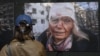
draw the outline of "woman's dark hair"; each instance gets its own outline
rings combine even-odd
[[[21,42],[23,42],[28,39],[34,40],[35,39],[33,35],[30,34],[32,30],[32,26],[26,26],[26,31],[25,29],[24,33],[21,32],[19,26],[15,26],[14,37],[14,39],[16,39]]]

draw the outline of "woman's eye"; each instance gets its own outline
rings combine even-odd
[[[66,18],[62,20],[65,22],[63,23],[67,23],[71,22],[71,19]]]
[[[52,21],[57,21],[57,19],[53,19]]]
[[[63,20],[66,22],[70,22],[70,20],[66,19],[67,20]]]
[[[50,20],[54,23],[57,23],[58,21],[58,19],[57,18],[53,18]]]

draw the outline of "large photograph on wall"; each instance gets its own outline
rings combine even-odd
[[[49,51],[98,51],[99,45],[98,47],[99,42],[98,44],[99,38],[98,40],[99,36],[99,31],[98,26],[99,28],[98,21],[98,2],[61,2],[57,3],[24,3],[24,12],[25,14],[30,16],[32,20],[32,35],[34,35],[35,39],[39,41],[44,45],[46,50]]]

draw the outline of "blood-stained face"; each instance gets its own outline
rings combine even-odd
[[[49,26],[51,33],[55,39],[57,39],[61,40],[66,38],[71,34],[72,30],[72,29],[74,26],[74,24],[72,23],[74,23],[71,17],[60,15],[62,14],[56,14],[56,16],[51,16],[49,23]]]

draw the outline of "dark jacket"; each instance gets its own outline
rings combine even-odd
[[[13,31],[11,30],[5,29],[5,31],[1,30],[0,31],[0,49],[6,44],[10,42],[12,40],[13,36]]]
[[[79,41],[78,42],[76,37],[78,36],[73,35],[73,38],[72,47],[69,51],[69,52],[72,51],[88,51],[93,52],[91,51],[95,52],[93,51],[98,51],[99,46],[97,45],[99,45],[98,41],[99,41],[97,36],[88,30],[84,29],[80,29],[89,36],[89,41],[85,39],[83,39]],[[46,34],[47,30],[43,32],[38,38],[39,41],[42,42],[42,43],[45,47],[46,48],[47,37]]]

